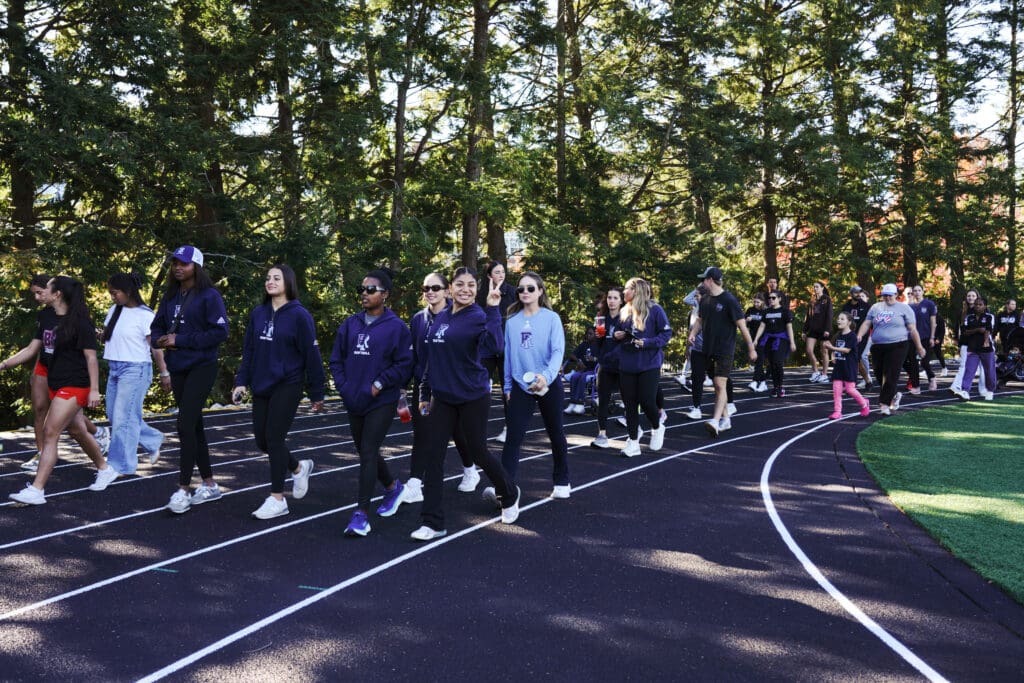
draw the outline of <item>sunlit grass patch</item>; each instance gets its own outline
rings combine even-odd
[[[994,581],[1024,605],[1024,397],[1013,397],[990,402],[972,402],[925,409],[895,416],[875,423],[860,434],[856,445],[861,459],[895,504],[950,550],[986,578]]]

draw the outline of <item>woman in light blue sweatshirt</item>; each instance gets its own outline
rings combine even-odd
[[[516,479],[521,447],[534,407],[538,405],[551,444],[554,461],[552,498],[569,498],[571,491],[567,458],[567,442],[564,434],[562,414],[564,394],[562,379],[559,372],[565,349],[564,331],[560,317],[550,307],[542,278],[536,272],[527,272],[520,278],[517,290],[518,300],[509,307],[505,330],[504,389],[507,405],[507,433],[502,456],[502,465],[512,479]]]

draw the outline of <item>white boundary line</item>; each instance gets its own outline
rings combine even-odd
[[[830,582],[796,542],[783,522],[774,504],[770,490],[770,477],[772,468],[775,462],[791,445],[834,421],[830,420],[807,430],[795,436],[779,446],[767,460],[762,470],[760,485],[763,500],[768,514],[776,530],[791,552],[814,581],[845,610],[888,647],[930,681],[948,683],[946,679],[921,659],[917,655],[864,612],[844,594]],[[924,403],[942,403],[949,399],[930,401]],[[854,413],[840,419],[845,420],[858,413]],[[915,407],[923,403],[914,403]]]

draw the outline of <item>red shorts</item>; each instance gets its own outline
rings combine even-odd
[[[46,377],[48,376],[48,370],[38,359],[33,370],[33,375],[37,376]]]
[[[73,399],[83,408],[88,407],[88,399],[90,391],[89,387],[65,387],[57,390],[49,390],[49,396],[51,401],[55,398],[60,398],[68,400]]]

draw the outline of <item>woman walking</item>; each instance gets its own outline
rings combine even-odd
[[[969,288],[965,294],[960,315],[953,333],[957,338],[959,350],[959,363],[957,372],[951,385],[953,387],[959,387],[965,384],[973,383],[973,377],[968,381],[965,377],[966,362],[968,351],[968,337],[964,334],[966,318],[973,313],[980,294],[976,288]],[[976,367],[977,368],[979,388],[987,384],[984,365],[979,363]]]
[[[107,460],[113,471],[122,474],[134,474],[138,465],[138,448],[140,443],[151,464],[156,464],[164,438],[164,434],[143,421],[143,403],[153,379],[153,363],[155,359],[161,376],[167,372],[163,351],[151,347],[150,331],[154,316],[153,311],[142,303],[140,292],[141,280],[137,274],[119,273],[112,276],[107,283],[109,293],[114,304],[108,311],[104,324],[103,338],[104,346],[103,357],[108,363],[108,379],[106,389],[106,410],[112,433]],[[97,481],[97,487],[104,482]]]
[[[661,418],[657,400],[658,382],[663,361],[663,349],[672,336],[672,329],[665,311],[657,304],[653,302],[651,286],[645,279],[635,277],[627,281],[624,291],[625,305],[620,315],[621,330],[616,331],[615,337],[623,342],[620,352],[620,388],[624,404],[627,424],[627,443],[621,454],[627,457],[634,457],[640,454],[638,408],[642,408],[652,427],[650,449],[656,452],[662,448],[666,426]]]
[[[757,354],[757,359],[754,364],[752,381],[747,385],[753,392],[764,392],[768,390],[765,380],[766,376],[765,368],[766,360],[764,350],[755,343]],[[747,322],[748,329],[754,331],[758,330],[764,317],[766,306],[765,294],[759,293],[752,298],[752,306],[745,311],[745,318]]]
[[[43,445],[37,470],[33,480],[20,491],[9,496],[14,501],[28,505],[46,504],[45,486],[56,463],[59,436],[78,416],[85,407],[97,407],[102,399],[98,390],[99,371],[96,353],[96,335],[85,300],[84,290],[80,282],[65,276],[57,276],[50,281],[48,304],[56,314],[51,356],[47,375],[50,403],[43,426]],[[106,464],[97,443],[86,440],[82,448],[97,467],[96,485],[105,481],[104,487],[118,475]],[[8,366],[0,362],[0,371]]]
[[[300,499],[307,494],[309,478],[314,466],[313,460],[297,461],[288,448],[286,440],[306,384],[313,413],[323,409],[325,376],[313,318],[298,300],[297,278],[292,268],[284,264],[276,264],[266,273],[264,301],[250,313],[245,332],[242,360],[235,378],[232,400],[237,405],[247,391],[251,391],[253,431],[257,447],[269,457],[271,493],[251,516],[265,520],[288,514],[288,505],[283,495],[286,473],[292,472],[293,498]]]
[[[474,463],[483,469],[495,489],[495,496],[502,506],[501,521],[507,524],[515,523],[519,513],[519,491],[500,464],[488,451],[486,432],[491,390],[489,373],[480,358],[499,355],[503,348],[502,316],[498,308],[502,297],[499,286],[491,279],[484,309],[476,304],[477,284],[475,271],[461,266],[452,277],[452,306],[437,314],[426,335],[426,367],[422,378],[419,410],[425,418],[427,464],[423,504],[421,512],[422,526],[410,534],[414,540],[425,541],[445,536],[443,500],[444,461],[450,435],[458,429],[462,431]]]
[[[963,378],[960,384],[953,383],[951,391],[964,400],[969,400],[971,386],[976,369],[983,366],[984,370],[979,378],[979,394],[986,400],[993,400],[996,387],[995,356],[995,335],[997,331],[996,317],[988,310],[986,298],[978,294],[973,303],[973,310],[965,316],[962,331],[962,335],[966,342],[966,353]]]
[[[597,414],[599,431],[591,446],[600,449],[606,449],[611,446],[607,436],[607,429],[612,392],[619,388],[619,357],[622,340],[616,338],[615,333],[621,328],[620,315],[624,300],[622,287],[614,286],[608,290],[598,309],[598,324],[595,329],[601,343],[598,361],[597,383],[598,399],[598,407]]]
[[[782,306],[783,294],[777,290],[768,295],[768,307],[765,312],[761,323],[755,334],[754,345],[766,359],[772,381],[771,397],[785,398],[784,381],[784,364],[789,354],[796,351],[796,345],[792,323],[792,315],[789,309]]]
[[[435,272],[428,275],[423,279],[422,292],[426,306],[414,316],[409,325],[412,337],[413,365],[410,415],[413,427],[413,441],[410,462],[410,475],[404,486],[403,503],[423,502],[422,484],[425,478],[427,459],[425,451],[426,433],[425,421],[418,408],[420,400],[422,379],[426,363],[427,332],[438,314],[450,306],[448,298],[450,284],[444,275]],[[459,429],[451,435],[463,465],[463,475],[457,490],[471,494],[475,490],[481,478],[469,454],[465,438]]]
[[[392,477],[389,468],[380,451],[396,412],[400,391],[407,383],[412,373],[413,362],[411,333],[405,323],[387,307],[388,296],[392,290],[391,274],[381,268],[367,273],[357,291],[360,297],[363,311],[345,320],[338,329],[329,364],[336,387],[344,400],[349,415],[353,441],[359,456],[359,476],[356,508],[344,533],[348,536],[366,536],[371,530],[369,522],[370,501],[377,481],[385,488],[383,501],[376,511],[382,517],[393,516],[402,502],[403,485],[400,480]]]
[[[161,373],[161,387],[172,392],[178,409],[176,424],[180,448],[178,489],[173,493],[167,506],[172,513],[183,514],[193,506],[218,499],[223,495],[214,479],[202,412],[216,379],[218,370],[218,348],[228,337],[228,321],[223,299],[204,267],[204,256],[197,247],[186,245],[178,248],[172,255],[170,270],[171,280],[157,310],[151,329],[151,341],[154,347],[164,350],[167,374]],[[198,468],[201,484],[190,494],[193,471]]]
[[[820,372],[816,349],[817,341],[829,340],[833,317],[833,304],[825,283],[819,281],[814,283],[812,287],[813,293],[811,301],[808,306],[804,327],[804,336],[806,340],[806,352],[811,365],[812,372],[809,382],[829,382],[829,357],[827,351],[822,350],[821,367]]]
[[[503,389],[508,407],[507,434],[502,455],[502,466],[512,481],[516,481],[521,445],[525,437],[527,426],[538,406],[551,445],[554,464],[552,498],[565,499],[570,497],[571,489],[568,467],[568,447],[563,427],[562,412],[564,393],[560,367],[565,348],[564,330],[559,316],[551,309],[542,278],[536,272],[528,271],[520,279],[517,289],[518,301],[509,308],[504,336],[505,360]]]
[[[858,343],[870,332],[872,343],[871,352],[875,375],[880,383],[880,412],[886,416],[899,408],[902,395],[897,389],[900,372],[907,353],[908,343],[912,341],[918,353],[924,356],[924,350],[917,332],[914,313],[907,304],[896,300],[898,289],[894,283],[887,283],[881,289],[881,300],[872,306],[858,333]]]

